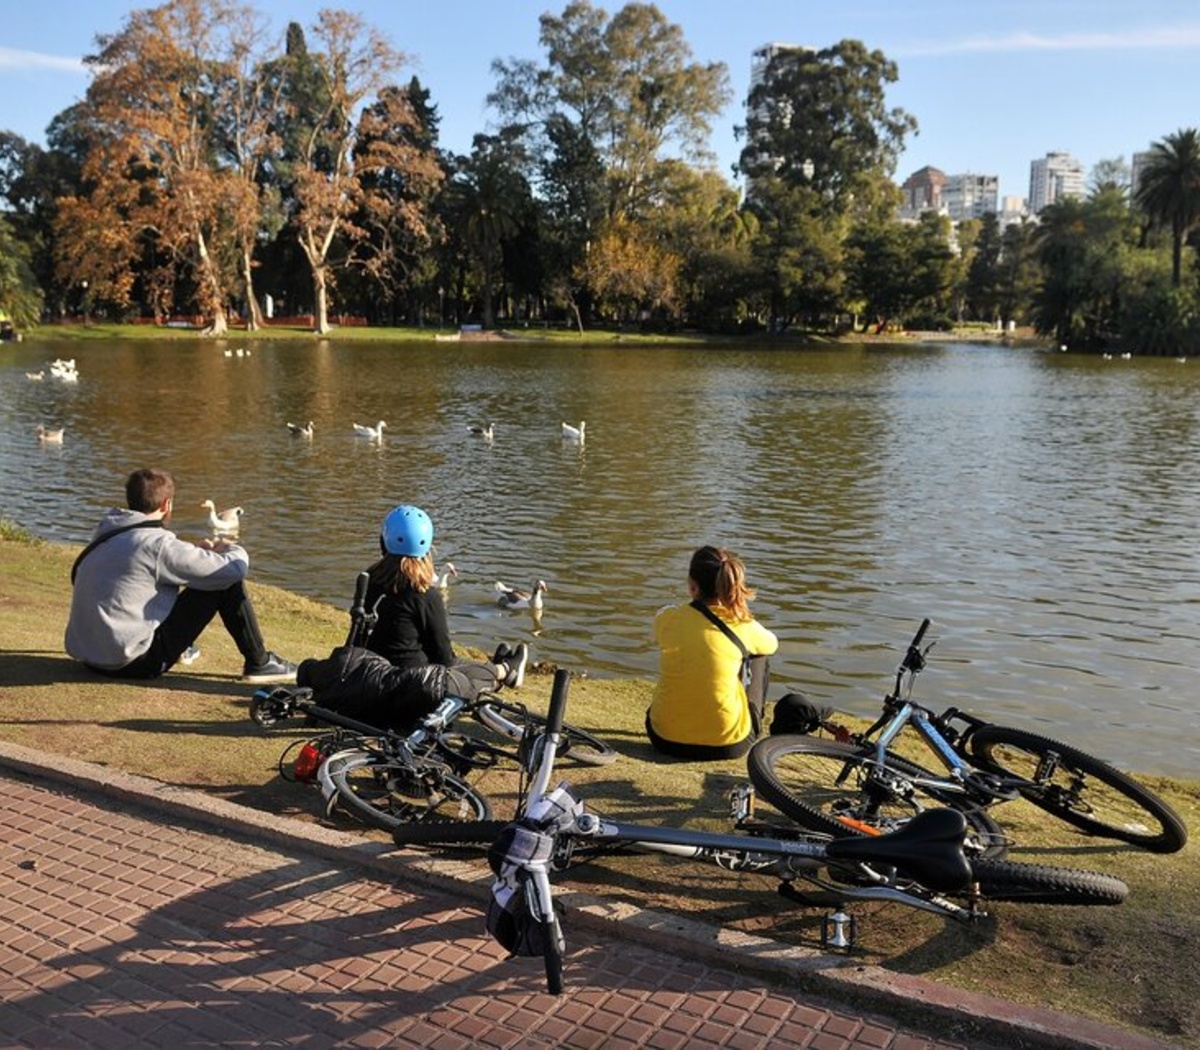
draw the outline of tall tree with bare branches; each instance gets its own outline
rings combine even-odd
[[[295,202],[291,222],[312,274],[314,301],[314,329],[321,334],[329,332],[329,289],[334,276],[333,253],[339,237],[352,242],[364,238],[365,230],[352,221],[363,200],[362,167],[354,164],[359,109],[389,86],[406,59],[379,31],[367,26],[360,16],[345,11],[322,9],[312,30],[314,45],[311,51],[295,26],[289,27],[288,54],[281,60],[283,81],[281,130],[285,146],[282,168]]]

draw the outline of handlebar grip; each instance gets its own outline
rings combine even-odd
[[[547,717],[547,732],[554,734],[560,734],[563,728],[570,678],[570,672],[562,667],[555,671]]]
[[[358,574],[356,582],[355,592],[351,608],[351,615],[357,617],[362,616],[365,610],[365,603],[369,585],[370,578],[368,572],[364,571]]]
[[[911,647],[919,647],[923,638],[931,624],[930,618],[924,618],[918,630],[911,643]]]

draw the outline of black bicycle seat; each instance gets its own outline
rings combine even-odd
[[[883,835],[838,839],[828,843],[827,854],[831,859],[846,860],[869,864],[894,866],[930,889],[937,891],[960,890],[972,880],[972,870],[963,850],[967,829],[966,818],[956,810],[937,809],[921,812],[898,830]]]

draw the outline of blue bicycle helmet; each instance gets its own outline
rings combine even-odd
[[[412,505],[399,505],[387,514],[381,527],[380,540],[384,552],[399,556],[422,557],[429,553],[434,535],[433,524],[427,513],[420,508]]]

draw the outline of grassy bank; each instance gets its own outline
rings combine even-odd
[[[1131,898],[1120,908],[1088,909],[997,905],[992,918],[967,928],[895,905],[856,907],[860,944],[847,963],[863,961],[1020,1002],[1058,1007],[1190,1047],[1200,1047],[1200,1014],[1193,963],[1200,945],[1200,882],[1192,844],[1175,856],[1159,857],[1079,835],[1018,802],[998,813],[1021,847],[1013,859],[1104,870],[1122,877],[1131,887]],[[236,682],[241,659],[219,628],[205,632],[200,660],[150,684],[127,684],[96,678],[65,658],[60,644],[69,601],[69,568],[76,550],[30,540],[15,529],[0,526],[0,737],[53,754],[67,755],[216,794],[249,806],[320,820],[316,790],[281,781],[276,766],[284,747],[306,735],[299,726],[266,735],[246,718],[251,689]],[[744,776],[743,762],[703,764],[656,761],[643,739],[641,721],[650,691],[648,681],[574,680],[568,719],[608,739],[623,755],[616,765],[599,769],[564,765],[563,772],[595,810],[648,822],[726,828],[726,795]],[[818,945],[820,914],[782,903],[770,880],[661,858],[615,858],[573,871],[571,884],[646,906],[682,912],[808,947]],[[325,654],[345,636],[346,613],[275,589],[252,588],[269,644],[292,659]],[[1200,814],[1200,784],[1148,779],[1195,830]],[[511,808],[512,774],[491,770],[481,783],[502,816]],[[533,673],[521,693],[530,706],[543,709],[549,695],[550,675]]]
[[[996,345],[1038,346],[1044,342],[1025,329],[1009,337],[978,324],[944,332],[920,332],[852,333],[842,336],[796,330],[774,335],[755,333],[740,335],[707,334],[693,331],[664,333],[605,328],[579,330],[562,326],[530,325],[480,333],[462,333],[462,341],[502,342],[507,341],[543,342],[566,346],[702,346],[759,345],[803,347],[822,347],[841,343],[908,344],[924,342],[972,342]],[[257,341],[312,341],[322,338],[339,342],[426,342],[455,337],[458,330],[450,327],[384,327],[348,326],[335,328],[328,336],[319,337],[308,327],[278,324],[252,333],[235,327],[219,340],[202,334],[198,329],[138,324],[93,323],[43,326],[24,333],[25,343],[74,341],[149,340],[186,340],[209,339],[217,343],[247,345]]]

